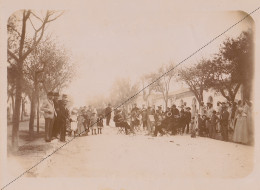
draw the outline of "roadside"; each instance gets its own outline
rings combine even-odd
[[[29,121],[20,122],[19,131],[19,148],[17,152],[12,152],[11,146],[12,136],[12,126],[11,124],[7,126],[7,136],[8,134],[7,143],[7,153],[9,173],[10,178],[17,176],[30,169],[34,165],[42,160],[46,155],[51,153],[57,146],[57,141],[53,141],[47,144],[44,139],[44,120],[40,119],[39,133],[35,132],[37,131],[36,125],[34,128],[34,135],[32,140],[29,139]],[[26,176],[31,177],[36,176],[35,172],[39,170],[39,166],[40,167],[44,167],[45,163],[43,162],[37,166],[38,168],[34,168],[27,173],[26,172]]]

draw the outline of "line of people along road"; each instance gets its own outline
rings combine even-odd
[[[213,104],[209,101],[205,107],[203,102],[202,102],[199,110],[195,110],[195,113],[191,114],[191,108],[185,104],[178,107],[175,104],[163,111],[162,106],[155,107],[155,105],[146,107],[144,104],[141,109],[135,103],[131,108],[124,106],[120,108],[113,110],[110,103],[105,109],[101,108],[94,108],[91,106],[83,106],[79,108],[68,109],[68,96],[64,93],[60,101],[58,93],[49,92],[41,108],[44,113],[45,123],[45,138],[46,142],[50,142],[52,140],[57,138],[64,142],[66,139],[66,135],[73,136],[81,136],[91,134],[93,135],[102,134],[102,128],[105,126],[103,120],[106,119],[106,125],[109,126],[112,115],[114,115],[113,120],[117,127],[123,127],[125,131],[125,134],[134,134],[142,128],[143,131],[146,131],[146,135],[157,136],[159,132],[162,135],[167,134],[171,135],[182,134],[186,133],[191,135],[191,137],[195,137],[198,135],[202,137],[207,137],[215,139],[221,139],[225,141],[231,141],[246,144],[253,144],[253,138],[252,103],[248,102],[239,101],[232,104],[229,102],[218,102],[217,107],[213,109]]]

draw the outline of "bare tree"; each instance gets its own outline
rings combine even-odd
[[[14,15],[9,18],[7,27],[8,29],[8,51],[7,49],[9,59],[13,59],[16,65],[17,70],[16,81],[15,104],[13,124],[12,133],[12,145],[14,150],[18,150],[18,140],[20,109],[22,97],[21,98],[22,90],[23,72],[24,62],[28,56],[37,46],[43,37],[45,31],[48,24],[49,23],[55,20],[63,14],[63,12],[58,13],[54,11],[46,11],[45,15],[42,18],[32,11],[30,10],[23,10]],[[28,31],[28,22],[30,23],[29,25],[33,30],[33,35],[31,38]]]
[[[167,65],[163,65],[157,70],[159,71],[146,75],[146,80],[148,80],[149,84],[152,84],[149,87],[149,93],[154,90],[155,91],[160,92],[163,96],[163,97],[165,104],[166,109],[168,106],[169,94],[171,79],[172,81],[173,77],[177,76],[177,73],[175,69],[174,70],[175,64],[171,62],[171,63]]]
[[[116,106],[122,105],[120,104],[124,103],[124,101],[126,106],[128,106],[128,104],[135,101],[137,97],[133,95],[135,95],[138,91],[139,87],[139,84],[137,83],[132,83],[130,79],[126,78],[118,78],[114,83],[112,87],[112,91],[110,95],[110,99],[112,104]],[[130,100],[128,101],[126,100]]]

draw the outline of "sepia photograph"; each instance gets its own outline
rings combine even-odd
[[[216,2],[206,3],[212,10],[205,8],[200,3],[200,8],[191,7],[185,8],[185,4],[178,1],[120,1],[116,0],[104,1],[63,2],[67,6],[26,6],[1,14],[1,26],[6,27],[1,32],[1,51],[6,55],[1,60],[1,165],[1,172],[5,179],[1,184],[1,189],[25,189],[31,181],[37,189],[65,189],[69,188],[110,189],[194,189],[242,189],[251,181],[250,189],[257,189],[256,166],[257,133],[255,129],[256,107],[256,48],[257,24],[254,18],[259,16],[260,9],[253,0],[251,6],[227,9],[222,5],[215,9]],[[51,180],[50,186],[44,185],[40,187],[44,182],[39,180]],[[202,180],[187,184],[185,180]],[[94,185],[85,186],[83,182]],[[0,5],[2,11],[6,5]],[[239,182],[245,184],[239,188]],[[226,1],[231,4],[235,1]]]

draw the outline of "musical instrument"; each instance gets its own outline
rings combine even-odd
[[[171,117],[172,116],[172,112],[170,111],[169,110],[166,114],[167,117]]]

